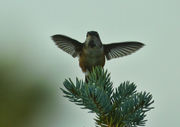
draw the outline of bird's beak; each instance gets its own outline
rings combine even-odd
[[[95,42],[92,40],[90,40],[88,44],[88,46],[92,48],[96,46]]]

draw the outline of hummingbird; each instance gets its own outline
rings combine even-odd
[[[75,57],[79,57],[79,65],[82,70],[85,74],[85,79],[87,82],[88,74],[92,71],[93,67],[98,66],[104,67],[105,63],[106,60],[110,60],[116,58],[125,56],[135,52],[144,46],[144,44],[140,42],[134,41],[119,42],[107,44],[103,44],[97,31],[90,31],[88,32],[87,32],[85,41],[86,42],[82,43],[72,38],[65,35],[63,35],[57,34],[52,36],[52,39],[58,47],[75,58]]]

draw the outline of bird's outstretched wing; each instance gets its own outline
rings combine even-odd
[[[108,61],[109,60],[115,58],[121,57],[124,56],[129,55],[134,52],[138,50],[139,49],[144,46],[144,44],[139,42],[134,42],[130,41],[128,42],[122,42],[118,43],[104,44],[103,47],[104,45],[104,49],[105,55]]]
[[[79,54],[83,46],[83,44],[76,40],[71,38],[64,35],[54,35],[53,34],[52,39],[60,49],[61,49],[74,57],[77,57]]]

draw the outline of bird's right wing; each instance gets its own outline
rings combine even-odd
[[[83,44],[76,40],[71,38],[64,35],[54,35],[53,34],[52,39],[59,48],[66,52],[74,57],[77,57],[79,54],[83,46]]]
[[[139,49],[144,46],[144,44],[139,42],[121,42],[117,43],[105,44],[104,45],[103,44],[104,48],[105,55],[108,61],[109,60],[115,58],[121,57],[124,56],[129,55],[134,52],[138,50]]]

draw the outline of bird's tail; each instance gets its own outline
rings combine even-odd
[[[88,79],[90,75],[90,72],[94,71],[93,70],[92,68],[91,70],[87,70],[85,73],[85,82],[88,83]],[[99,77],[96,73],[96,79],[99,80]],[[95,70],[95,72],[96,72],[96,71]]]
[[[85,74],[85,82],[88,83],[88,79],[90,72],[91,71],[86,71]]]
[[[85,75],[85,82],[88,83],[88,75]]]
[[[88,83],[88,80],[90,75],[90,71],[89,71],[85,73],[85,82]],[[97,74],[96,77],[97,81],[99,78]]]

